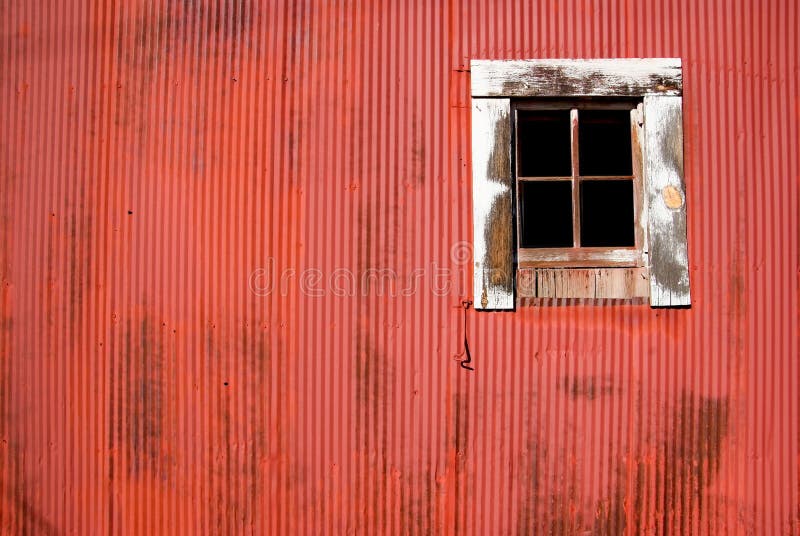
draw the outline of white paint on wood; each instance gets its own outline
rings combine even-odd
[[[471,60],[471,93],[473,97],[569,97],[595,96],[638,97],[646,95],[680,95],[682,91],[681,58],[621,58],[617,59],[593,59]]]
[[[510,118],[511,108],[509,99],[472,99],[473,243],[474,247],[473,300],[475,309],[513,310],[515,306],[514,291],[513,244],[509,239],[507,245],[501,240],[492,241],[493,229],[501,229],[504,224],[510,237],[512,229],[511,201],[513,178],[511,167],[511,131]],[[498,256],[504,261],[498,262]]]
[[[660,96],[649,96],[644,98],[644,120],[645,198],[647,207],[650,284],[650,303],[652,307],[690,306],[690,296],[686,215],[685,201],[674,208],[669,207],[663,194],[666,188],[674,196],[676,192],[685,200],[685,187],[683,177],[683,149],[682,106],[680,97]]]

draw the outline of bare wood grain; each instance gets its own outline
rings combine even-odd
[[[552,298],[629,299],[647,297],[650,291],[646,267],[633,267],[631,268],[598,268],[588,269],[582,268],[560,269],[538,268],[521,268],[518,272],[518,298]]]

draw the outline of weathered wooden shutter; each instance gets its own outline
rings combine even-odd
[[[683,159],[682,105],[680,96],[659,96],[644,96],[644,156],[645,194],[648,228],[648,251],[650,282],[650,304],[654,307],[690,306],[690,298],[686,211]]]
[[[475,309],[513,310],[515,306],[515,273],[513,231],[513,177],[511,161],[511,107],[509,98],[472,98],[472,105],[473,234],[474,256],[474,305]]]

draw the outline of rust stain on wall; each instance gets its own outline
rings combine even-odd
[[[159,479],[167,480],[171,466],[169,450],[165,430],[175,425],[168,420],[168,395],[164,388],[167,381],[165,367],[165,353],[160,339],[157,335],[153,320],[146,315],[139,318],[130,318],[126,320],[123,334],[122,373],[125,382],[119,386],[123,388],[115,402],[121,405],[123,427],[117,440],[124,445],[127,475],[135,479],[147,470]]]
[[[607,378],[592,376],[586,377],[567,377],[563,378],[562,390],[572,398],[584,397],[589,400],[593,400],[599,397],[611,395],[618,393],[613,384],[613,378]]]

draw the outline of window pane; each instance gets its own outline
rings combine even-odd
[[[564,181],[528,181],[520,182],[520,202],[521,232],[520,243],[522,248],[573,247],[572,220],[572,184],[570,180]]]
[[[587,180],[580,183],[581,211],[581,245],[589,247],[620,247],[635,246],[633,184],[632,180]]]
[[[579,169],[580,175],[588,176],[595,175],[632,175],[631,127],[629,110],[579,110]]]
[[[517,141],[519,148],[519,168],[521,176],[571,176],[570,110],[518,110],[517,115]]]

